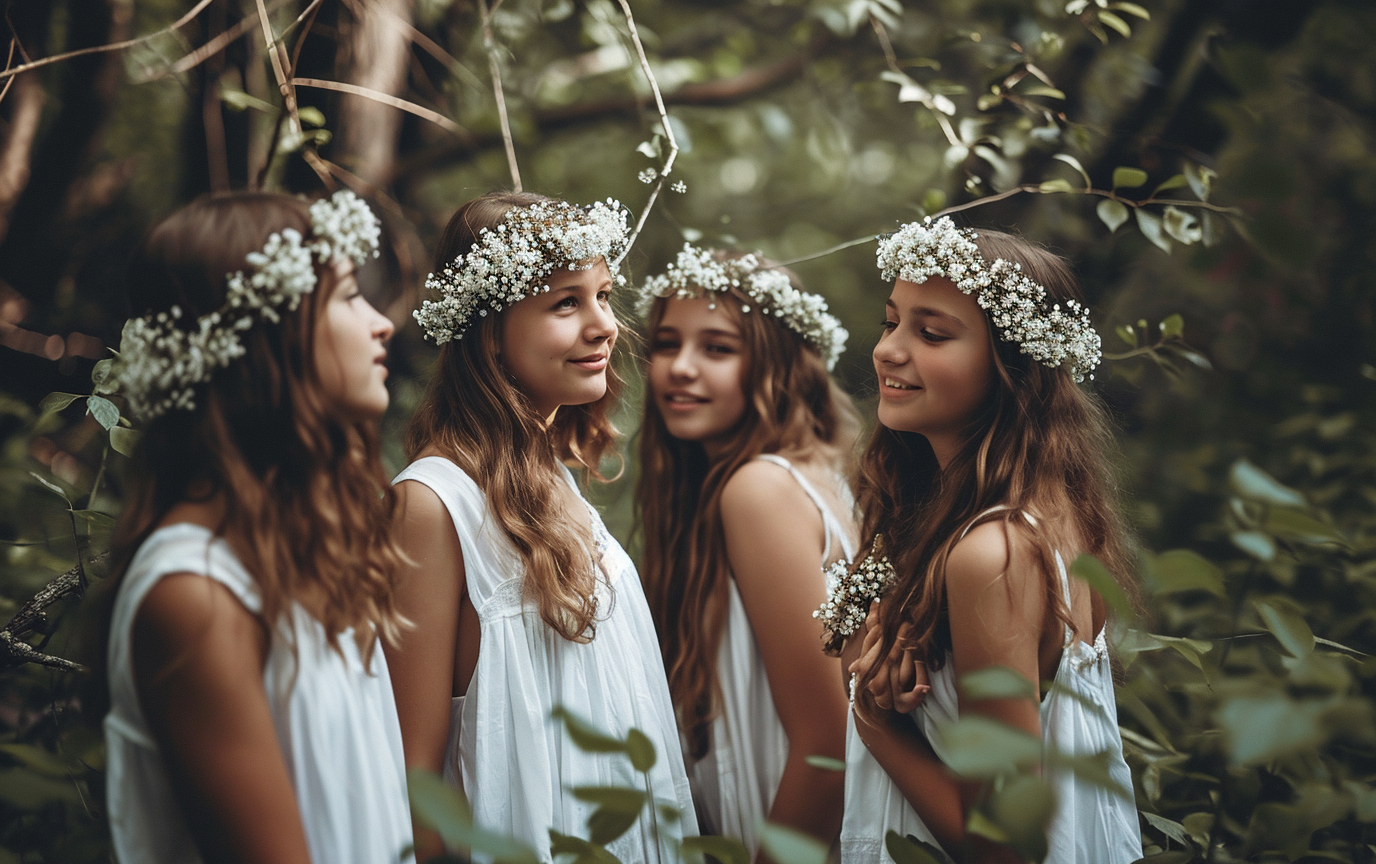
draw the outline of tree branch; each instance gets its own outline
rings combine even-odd
[[[514,191],[522,192],[522,185],[511,132],[503,88],[498,51],[491,26],[491,12],[487,4],[486,0],[477,0],[480,16],[484,43],[487,54],[494,95],[498,112],[501,131]]]
[[[67,671],[84,671],[84,666],[44,653],[24,641],[31,635],[42,632],[48,620],[45,610],[66,597],[81,597],[85,590],[84,567],[79,563],[47,584],[23,605],[0,631],[0,670],[8,670],[30,662]],[[91,564],[99,563],[110,557],[108,551],[86,559]]]
[[[366,98],[388,105],[430,121],[452,133],[458,138],[476,148],[479,144],[477,136],[440,113],[408,101],[372,89],[344,83],[311,78],[292,78],[291,83],[296,86],[303,86],[336,91]]]
[[[649,63],[637,30],[632,11],[627,0],[618,0],[625,16],[631,38],[635,46],[642,70],[649,83],[669,147],[669,152],[634,229],[625,247],[613,266],[619,265],[632,248],[642,229],[671,171],[679,151],[676,139],[657,80]]]

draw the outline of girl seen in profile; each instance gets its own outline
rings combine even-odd
[[[1013,849],[966,830],[982,786],[955,778],[943,757],[941,730],[959,718],[977,714],[1023,730],[1041,740],[1043,754],[1104,758],[1113,788],[1094,784],[1045,760],[1042,776],[1054,801],[1045,860],[1051,864],[1126,864],[1141,857],[1140,832],[1117,724],[1113,682],[1105,640],[1106,605],[1087,584],[1067,578],[1067,562],[1090,552],[1122,579],[1131,567],[1106,453],[1110,438],[1103,408],[1079,383],[1100,361],[1100,345],[1066,262],[1027,241],[1000,232],[960,230],[946,219],[907,225],[880,243],[879,262],[885,278],[894,280],[873,360],[879,388],[878,426],[862,460],[860,495],[869,556],[841,579],[822,613],[831,641],[854,676],[855,713],[847,737],[846,816],[841,835],[842,859],[849,864],[886,862],[885,837],[890,830],[934,844],[954,861],[1022,861]],[[964,675],[999,665],[1020,673],[1040,698],[973,698],[956,685]]]
[[[753,255],[734,255],[686,246],[665,274],[647,280],[641,303],[647,321],[649,390],[641,432],[637,501],[644,539],[643,573],[679,718],[697,809],[704,831],[739,838],[755,855],[762,819],[788,825],[830,844],[840,830],[843,775],[809,763],[808,756],[842,757],[847,705],[836,662],[817,651],[817,625],[811,613],[825,596],[823,566],[854,555],[856,529],[847,468],[859,424],[850,400],[827,373],[844,346],[846,334],[820,297],[801,291],[790,274]]]
[[[389,654],[408,764],[442,772],[471,799],[476,825],[523,840],[549,862],[551,831],[583,837],[593,804],[574,795],[577,786],[626,786],[647,790],[654,802],[608,849],[623,862],[672,861],[678,837],[698,833],[653,624],[634,566],[578,489],[569,464],[594,477],[616,434],[608,418],[621,386],[611,367],[619,330],[611,305],[619,257],[626,245],[626,214],[615,202],[582,207],[528,193],[494,193],[468,202],[453,215],[441,239],[428,286],[432,295],[415,315],[430,339],[442,345],[434,375],[406,434],[409,465],[395,480],[400,507],[393,534],[414,563],[400,583],[399,606],[418,626]],[[621,753],[588,753],[576,748],[550,715],[560,707],[619,737],[639,728],[659,755],[643,778]]]
[[[401,556],[387,535],[392,497],[379,461],[376,422],[388,404],[385,361],[392,324],[362,298],[353,271],[376,253],[379,225],[361,200],[345,191],[311,206],[282,194],[244,193],[203,198],[160,222],[136,251],[127,282],[136,318],[126,325],[112,377],[131,414],[145,424],[116,538],[116,590],[109,624],[107,666],[112,707],[105,721],[109,814],[115,857],[123,862],[356,862],[362,864],[410,860],[411,833],[400,734],[382,645],[395,641],[405,622],[396,607],[392,585]]]

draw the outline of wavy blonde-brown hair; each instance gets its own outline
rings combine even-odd
[[[337,420],[324,394],[314,359],[316,325],[336,285],[331,271],[317,265],[317,287],[295,311],[282,310],[280,322],[257,321],[239,336],[246,351],[198,390],[194,411],[174,410],[149,423],[134,454],[127,499],[113,542],[116,582],[141,544],[178,502],[224,496],[226,513],[213,532],[226,540],[259,587],[263,621],[271,626],[297,601],[320,621],[329,644],[337,650],[339,635],[350,628],[367,663],[379,637],[394,644],[405,622],[394,603],[394,579],[403,558],[388,533],[394,496],[381,465],[376,423]],[[127,277],[131,309],[138,315],[181,307],[186,327],[225,303],[227,274],[245,269],[245,256],[262,248],[271,234],[292,227],[308,238],[312,229],[306,202],[280,193],[233,193],[200,198],[158,224],[135,252]]]
[[[737,288],[714,295],[740,329],[746,354],[742,383],[748,407],[733,436],[731,453],[710,464],[701,443],[676,439],[669,433],[654,398],[647,398],[639,438],[640,471],[636,495],[643,537],[642,578],[659,637],[671,693],[692,759],[702,758],[709,748],[710,725],[720,708],[721,696],[716,664],[728,612],[730,571],[721,519],[721,497],[727,480],[742,466],[759,455],[822,445],[833,453],[838,468],[848,477],[849,457],[859,431],[859,418],[848,395],[832,380],[819,353],[775,317],[741,310],[752,301]],[[659,298],[650,309],[646,332],[653,350],[654,334],[672,298]],[[795,288],[803,289],[791,272]]]
[[[405,433],[406,458],[413,460],[430,450],[450,460],[467,473],[485,493],[490,512],[516,549],[526,568],[525,595],[537,603],[544,621],[565,639],[583,642],[593,639],[598,612],[592,559],[594,544],[586,528],[565,512],[556,493],[564,481],[558,463],[577,462],[594,478],[603,479],[598,466],[617,438],[608,414],[623,386],[611,365],[607,372],[607,392],[594,403],[562,406],[548,427],[498,358],[503,311],[481,317],[460,338],[442,345],[435,372]],[[452,216],[436,249],[435,270],[449,265],[472,248],[481,229],[495,229],[512,207],[527,207],[549,198],[538,194],[495,192],[468,202]]]
[[[1054,561],[1054,549],[1092,553],[1103,562],[1132,599],[1137,597],[1115,478],[1108,459],[1114,442],[1106,411],[1097,397],[1075,384],[1067,370],[1050,368],[1020,352],[1018,345],[999,339],[990,323],[994,359],[991,392],[968,428],[962,446],[943,471],[925,437],[877,426],[861,461],[858,501],[863,513],[862,538],[881,536],[897,574],[879,613],[885,651],[893,645],[901,622],[913,622],[917,649],[936,668],[945,663],[952,645],[947,612],[945,569],[952,549],[974,524],[998,520],[1025,530],[1033,539],[1047,607],[1056,619],[1073,629]],[[1066,261],[1027,240],[997,231],[977,230],[975,242],[986,261],[1003,258],[1021,265],[1023,273],[1044,286],[1052,301],[1084,300]]]

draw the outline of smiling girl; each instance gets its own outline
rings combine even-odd
[[[840,827],[842,775],[807,763],[808,756],[841,757],[847,703],[835,661],[818,653],[812,611],[825,595],[822,566],[854,552],[853,500],[845,474],[859,423],[849,400],[827,373],[844,346],[846,334],[820,297],[802,292],[788,274],[753,255],[735,256],[686,246],[665,274],[647,281],[640,304],[647,318],[649,396],[641,429],[639,495],[645,542],[644,577],[659,631],[703,830],[740,838],[754,854],[761,819],[786,824],[831,843]]]
[[[575,464],[593,476],[616,434],[607,416],[621,386],[610,365],[619,330],[610,302],[626,237],[626,214],[614,201],[583,208],[529,193],[494,193],[467,203],[450,219],[436,254],[437,270],[426,282],[433,295],[416,314],[428,337],[442,346],[434,376],[407,432],[407,450],[413,461],[395,480],[401,507],[395,535],[416,566],[406,569],[398,597],[417,627],[390,656],[408,764],[440,771],[469,795],[477,825],[524,840],[550,862],[550,831],[583,837],[593,805],[573,792],[587,786],[646,788],[654,800],[682,814],[667,820],[657,805],[607,848],[624,862],[672,861],[676,837],[697,832],[653,624],[634,566],[581,494],[566,464]],[[643,780],[621,754],[591,754],[574,747],[550,715],[559,706],[620,737],[636,727],[654,744],[659,758]]]
[[[1045,861],[1054,864],[1126,864],[1142,856],[1130,775],[1124,762],[1105,636],[1106,605],[1085,583],[1068,579],[1066,564],[1084,552],[1097,556],[1132,594],[1129,559],[1107,459],[1108,425],[1098,400],[1076,385],[1099,364],[1100,345],[1066,263],[1039,247],[999,231],[964,231],[945,220],[909,224],[880,243],[879,262],[885,278],[896,280],[885,306],[884,331],[872,355],[880,394],[877,429],[863,459],[860,492],[870,556],[838,584],[824,615],[834,646],[846,637],[844,659],[855,674],[856,714],[848,737],[843,862],[886,862],[884,843],[889,830],[938,844],[953,861],[1021,861],[1012,849],[966,830],[971,810],[988,790],[956,779],[943,761],[941,732],[959,718],[979,714],[1041,739],[1048,796],[1054,801]],[[1039,698],[971,698],[956,685],[963,675],[997,666],[1014,670],[1034,686]],[[932,687],[918,711],[896,713],[893,680],[916,657]],[[1113,789],[1054,766],[1054,756],[1103,760]],[[885,598],[866,614],[870,596]]]
[[[404,624],[393,603],[393,581],[400,556],[386,536],[392,498],[378,459],[376,422],[387,406],[385,347],[394,327],[360,295],[353,269],[376,254],[379,227],[366,206],[349,192],[309,205],[285,195],[250,193],[202,198],[157,225],[137,251],[127,279],[132,307],[147,314],[126,324],[111,381],[144,428],[116,541],[116,592],[109,627],[107,664],[112,707],[105,721],[109,818],[117,860],[157,864],[197,862],[394,862],[410,859],[411,831],[399,729],[383,651]]]

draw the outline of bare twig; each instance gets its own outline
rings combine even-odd
[[[522,185],[512,137],[502,83],[499,54],[491,25],[491,16],[495,6],[490,11],[486,0],[477,0],[481,18],[481,24],[499,120],[514,191],[522,191]]]
[[[923,87],[919,100],[934,116],[951,146],[961,146],[963,142],[955,131],[946,115],[937,105],[931,93]],[[899,75],[907,76],[899,65],[885,26],[874,15],[870,15],[870,23],[880,43],[889,69]]]
[[[8,69],[12,63],[18,40],[17,36],[11,38],[11,43],[6,63],[6,69]],[[0,102],[2,102],[9,91],[14,81],[14,78],[9,78],[2,89],[0,89]]]
[[[213,0],[200,0],[193,8],[171,25],[148,35],[128,40],[80,49],[32,61],[11,69],[0,71],[0,80],[4,80],[24,72],[84,55],[122,50],[151,41],[161,36],[175,32],[195,18],[198,14],[210,4]]]
[[[643,47],[628,0],[618,0],[626,19],[630,35],[636,49],[640,64],[650,86],[669,148],[668,154],[635,227],[623,251],[615,264],[623,260],[635,243],[662,188],[673,168],[679,149],[660,89]]]
[[[787,267],[826,256],[843,250],[875,240],[880,235],[870,235],[841,243],[821,251],[778,264],[777,267]]]
[[[466,142],[476,144],[476,140],[471,132],[438,112],[385,93],[356,85],[340,82],[309,78],[292,78],[291,83],[296,86],[310,87],[336,91],[364,97],[394,107],[435,123]]]
[[[45,609],[66,598],[83,596],[85,589],[84,565],[79,563],[47,584],[23,605],[0,631],[0,669],[11,669],[29,662],[66,671],[84,671],[84,667],[62,658],[46,654],[25,642],[30,635],[43,632],[48,621]],[[87,558],[87,563],[96,564],[108,559],[109,552]]]
[[[258,11],[264,34],[265,44],[289,120],[289,130],[298,141],[303,133],[293,83],[292,70],[286,68],[285,48],[273,34],[264,0],[257,0]],[[316,160],[309,158],[311,148],[307,147],[307,162],[327,186],[332,182],[329,173],[323,171]],[[274,143],[267,154],[263,175],[275,156],[276,144],[276,133],[274,133]],[[313,10],[309,6],[302,17]]]
[[[187,72],[216,55],[255,26],[257,22],[254,17],[244,17],[227,29],[190,53],[185,55],[173,63],[143,71],[135,80],[139,83],[146,83],[160,79],[169,75]],[[269,6],[269,11],[275,11],[289,0],[274,0]]]

